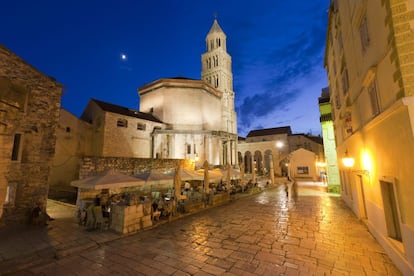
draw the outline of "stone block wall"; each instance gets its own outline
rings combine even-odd
[[[62,88],[54,79],[43,74],[24,61],[5,47],[0,45],[0,216],[2,221],[15,221],[24,222],[30,209],[34,207],[36,202],[41,202],[45,206],[48,193],[48,180],[51,161],[54,155],[56,139],[56,127],[58,122]],[[15,143],[20,136],[20,143]]]
[[[220,205],[226,203],[230,200],[230,195],[227,193],[220,193],[222,194],[218,194],[214,195],[212,203],[214,205]]]
[[[119,172],[123,173],[127,175],[138,174],[146,171],[150,169],[170,170],[174,170],[179,163],[181,163],[182,168],[187,168],[187,169],[191,167],[191,160],[171,159],[159,159],[137,158],[111,157],[84,157],[81,161],[80,169],[79,174],[79,179],[83,179],[92,176],[94,176],[108,169],[112,169]]]
[[[78,179],[79,171],[80,158],[86,155],[92,155],[91,150],[91,144],[96,142],[92,137],[93,128],[90,124],[79,119],[74,115],[64,109],[60,109],[60,114],[59,123],[56,132],[57,138],[54,157],[51,166],[51,170],[49,178],[49,197],[55,199],[65,198],[66,199],[76,198],[76,189],[70,186],[71,181]]]
[[[120,206],[116,205],[112,207],[111,212],[111,223],[110,228],[115,231],[119,233],[125,234],[132,233],[136,232],[144,228],[152,226],[152,222],[150,214],[145,214],[144,209],[142,204],[137,205],[127,206]]]
[[[161,128],[165,128],[164,124],[140,119],[108,112],[105,115],[105,121],[103,142],[102,155],[105,156],[116,156],[142,158],[151,158],[151,141],[152,137],[151,134],[155,127]],[[116,122],[120,119],[126,120],[127,124],[125,127],[118,127]],[[141,130],[136,128],[139,123],[146,128]]]

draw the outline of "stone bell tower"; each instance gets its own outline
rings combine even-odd
[[[221,101],[222,117],[222,122],[221,131],[237,134],[237,120],[234,108],[234,101],[233,80],[231,64],[231,56],[227,53],[226,46],[226,35],[218,24],[217,19],[214,19],[213,24],[205,39],[206,43],[206,52],[201,56],[202,62],[202,66],[201,79],[203,80],[217,89],[223,92],[223,96]]]

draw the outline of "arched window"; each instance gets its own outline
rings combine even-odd
[[[213,57],[214,66],[218,66],[218,56],[217,55]]]

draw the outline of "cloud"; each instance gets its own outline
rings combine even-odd
[[[258,27],[249,27],[232,35],[241,36],[245,39],[236,36],[235,40],[247,42],[235,47],[231,53],[235,62],[234,66],[236,102],[236,110],[238,114],[239,126],[239,133],[243,133],[252,128],[257,128],[261,126],[272,127],[283,125],[290,125],[301,120],[305,120],[309,117],[315,118],[315,113],[308,117],[303,110],[294,110],[295,103],[302,105],[308,104],[311,108],[304,108],[315,112],[314,105],[317,111],[317,98],[312,98],[323,88],[313,87],[315,83],[324,83],[325,74],[321,73],[323,69],[323,61],[326,27],[325,9],[310,7],[318,3],[311,3],[306,8],[306,5],[299,10],[290,11],[288,16],[281,15],[277,18],[270,16],[262,18],[262,23],[278,20],[281,27],[272,29],[264,28],[259,29],[260,34],[248,32]],[[244,22],[243,26],[253,26],[254,22]],[[309,87],[317,91],[309,94]],[[255,37],[255,40],[249,40],[248,37]]]

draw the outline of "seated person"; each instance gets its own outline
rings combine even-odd
[[[42,204],[39,202],[38,202],[31,212],[31,221],[33,225],[48,225],[46,221],[50,221],[55,220],[49,216],[46,211],[47,210],[42,210],[42,208],[43,204]]]

